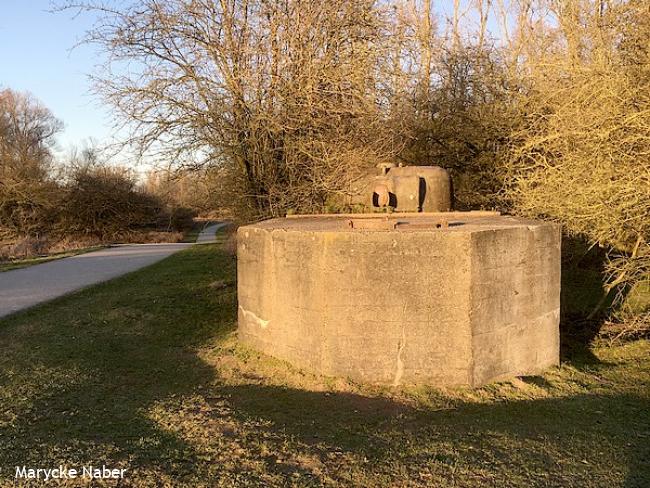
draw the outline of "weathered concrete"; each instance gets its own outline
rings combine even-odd
[[[450,213],[449,228],[434,229],[435,216],[395,217],[403,224],[394,229],[351,229],[345,216],[270,220],[239,228],[238,237],[239,336],[242,341],[266,353],[315,372],[386,384],[417,383],[437,385],[477,385],[512,376],[537,373],[559,361],[560,230],[557,225],[508,217]]]

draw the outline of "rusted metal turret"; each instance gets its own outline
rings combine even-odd
[[[374,208],[391,207],[398,212],[446,212],[452,210],[452,187],[450,175],[445,169],[435,166],[397,166],[392,163],[383,163],[378,166],[381,173],[374,180],[371,186],[372,191],[370,206]]]

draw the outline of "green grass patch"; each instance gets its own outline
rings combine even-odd
[[[148,268],[2,320],[0,330],[0,486],[14,486],[14,466],[41,467],[99,465],[129,469],[120,486],[364,486],[504,486],[553,486],[616,487],[650,486],[650,341],[640,341],[613,348],[593,348],[585,359],[573,358],[542,376],[518,379],[478,389],[388,388],[362,386],[349,381],[311,375],[236,344],[235,260],[218,244],[192,247]],[[87,479],[76,483],[87,487]]]
[[[0,272],[23,268],[59,259],[83,254],[99,250],[104,248],[107,246],[95,246],[87,248],[77,249],[55,253],[43,256],[39,256],[31,258],[11,260],[9,261],[0,261]]]

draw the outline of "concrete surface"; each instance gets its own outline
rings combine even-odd
[[[160,244],[146,244],[120,245],[93,252],[15,270],[0,272],[0,317],[19,311],[98,283],[103,282],[150,265],[194,244],[191,243],[162,243]],[[221,223],[208,226],[199,235],[196,242],[201,244],[215,241],[215,231],[227,224]]]
[[[402,216],[399,230],[350,229],[344,217],[274,219],[238,228],[238,249],[239,336],[242,341],[266,353],[317,373],[382,384],[479,385],[517,375],[535,374],[559,362],[560,232],[558,225],[502,216],[447,213],[449,228],[435,229],[436,216]]]

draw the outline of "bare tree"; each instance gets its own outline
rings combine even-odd
[[[393,143],[390,132],[383,129],[382,118],[375,90],[380,74],[377,69],[385,32],[382,11],[366,0],[287,0],[280,2],[264,0],[147,0],[122,8],[93,4],[67,5],[71,8],[92,9],[101,13],[100,23],[88,34],[88,41],[99,44],[111,56],[108,71],[96,78],[98,90],[132,128],[130,141],[144,151],[155,152],[178,163],[232,166],[244,205],[254,214],[277,214],[291,207],[306,211],[321,208],[331,194],[343,194],[358,168],[391,156]],[[123,67],[133,62],[131,71]]]
[[[538,49],[533,45],[541,40],[532,36],[526,41],[534,47],[526,49],[527,56],[522,62],[522,72],[526,74],[519,100],[523,115],[520,127],[511,134],[511,150],[508,158],[510,174],[508,192],[517,211],[562,222],[567,232],[587,237],[591,242],[607,249],[610,257],[607,267],[606,293],[599,305],[613,292],[632,288],[648,281],[650,269],[650,134],[650,58],[649,54],[650,26],[647,3],[611,2],[609,9],[596,1],[572,2],[552,1],[550,25],[555,25],[555,44]],[[645,314],[645,329],[650,331],[650,311]]]
[[[56,185],[48,179],[52,156],[51,149],[55,142],[54,136],[62,129],[62,123],[52,115],[50,111],[29,94],[19,93],[9,89],[0,91],[0,235],[12,235],[30,232],[38,232],[53,216],[56,199]]]
[[[62,124],[50,111],[28,93],[19,93],[9,89],[0,90],[0,168],[4,182],[16,175],[39,179],[45,176],[52,159],[51,149],[55,142],[54,136],[62,130]]]

